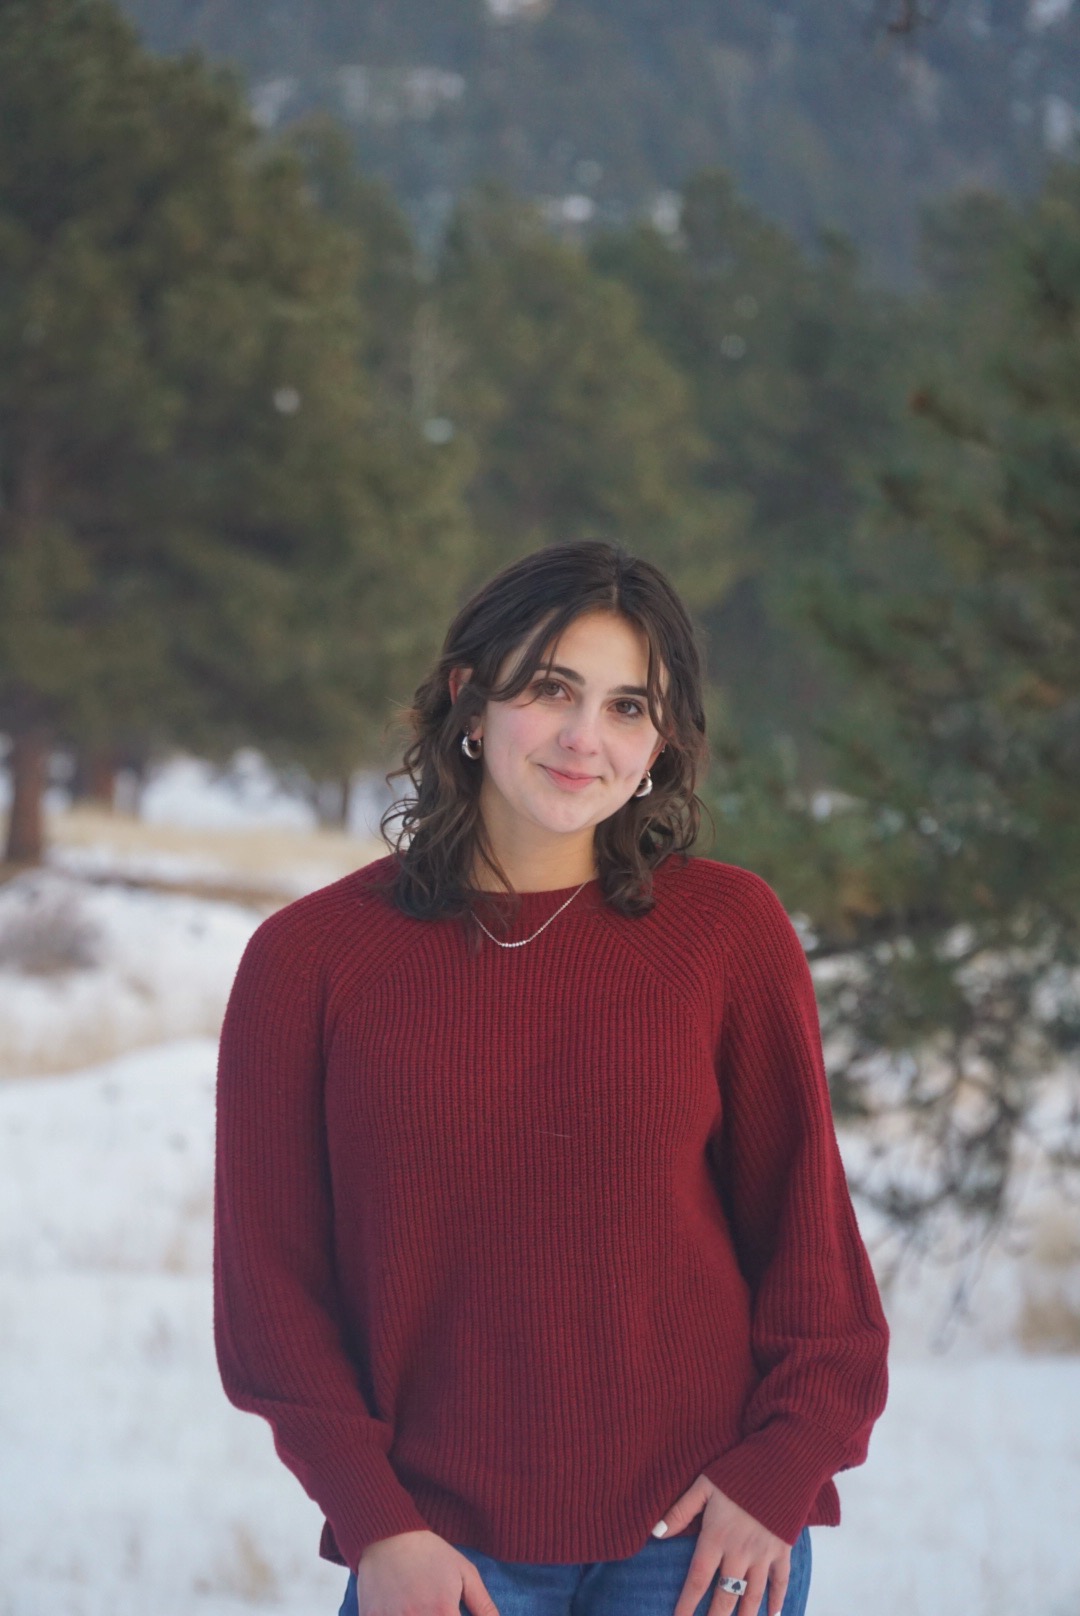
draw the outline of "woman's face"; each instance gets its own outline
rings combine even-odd
[[[540,669],[521,695],[504,702],[489,701],[470,733],[483,739],[481,810],[490,832],[520,833],[526,825],[551,834],[581,834],[614,814],[634,793],[664,744],[649,716],[645,693],[648,658],[647,640],[638,628],[621,617],[603,610],[580,615],[565,630],[556,645],[550,679]],[[514,651],[498,670],[500,681],[508,675],[520,655]],[[455,696],[464,670],[457,670],[450,687]]]

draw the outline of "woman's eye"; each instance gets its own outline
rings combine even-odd
[[[566,693],[566,687],[558,680],[541,680],[534,681],[532,688],[537,697],[555,697]],[[645,710],[641,703],[632,698],[623,698],[613,704],[621,717],[636,718],[643,716]]]

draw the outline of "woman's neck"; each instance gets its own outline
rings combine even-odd
[[[581,884],[595,878],[597,869],[591,828],[588,841],[571,847],[555,844],[550,846],[509,848],[493,844],[492,852],[515,892],[557,890]],[[478,855],[474,863],[473,885],[480,891],[503,891],[494,873]]]

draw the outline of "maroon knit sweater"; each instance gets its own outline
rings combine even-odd
[[[801,944],[774,891],[759,877],[733,865],[670,856],[656,872],[654,910],[628,919],[605,905],[595,880],[527,947],[470,949],[471,917],[419,922],[400,913],[374,884],[393,868],[389,856],[277,911],[254,934],[241,961],[224,1021],[219,1062],[215,1215],[215,1341],[229,1400],[268,1419],[279,1455],[327,1517],[319,1552],[353,1569],[370,1541],[421,1528],[505,1560],[562,1563],[629,1558],[699,1472],[789,1544],[805,1525],[839,1521],[834,1473],[864,1460],[870,1431],[885,1402],[887,1329],[846,1186],[830,1113],[813,987]],[[528,893],[508,938],[527,938],[574,889]]]

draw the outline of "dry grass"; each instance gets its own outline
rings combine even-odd
[[[325,870],[327,882],[371,862],[386,850],[376,839],[357,838],[329,828],[306,831],[267,827],[226,830],[201,829],[146,823],[130,815],[80,805],[70,810],[48,816],[47,831],[50,843],[58,848],[87,849],[116,855],[121,872],[124,860],[139,856],[170,855],[220,865],[223,875],[176,880],[154,878],[149,884],[194,890],[213,888],[216,896],[221,885],[250,896],[252,890],[293,894],[295,876],[312,869]]]
[[[1060,1205],[1046,1209],[1035,1226],[1032,1244],[1032,1255],[1037,1262],[1049,1268],[1070,1269],[1080,1265],[1080,1208]]]
[[[1022,1302],[1017,1322],[1017,1338],[1025,1349],[1034,1352],[1074,1355],[1080,1352],[1080,1207],[1061,1202],[1044,1207],[1033,1226],[1029,1260],[1025,1267]]]
[[[264,1556],[250,1529],[243,1522],[233,1522],[228,1552],[215,1562],[211,1578],[198,1578],[195,1585],[197,1593],[223,1592],[253,1604],[268,1603],[280,1598],[278,1579],[273,1568]]]
[[[1045,1294],[1029,1294],[1025,1296],[1017,1326],[1017,1338],[1024,1349],[1030,1352],[1072,1355],[1080,1354],[1080,1307],[1062,1292],[1049,1292]]]
[[[150,1017],[137,1033],[95,1012],[71,1017],[66,1026],[49,1028],[48,1035],[33,1044],[22,1038],[5,1040],[3,1018],[0,1013],[0,1081],[72,1073],[100,1065],[132,1050],[151,1048],[168,1039],[182,1036],[216,1039],[220,1031],[220,1013],[208,1015],[202,1021],[192,1020],[181,1034],[164,1024],[158,1025]]]

